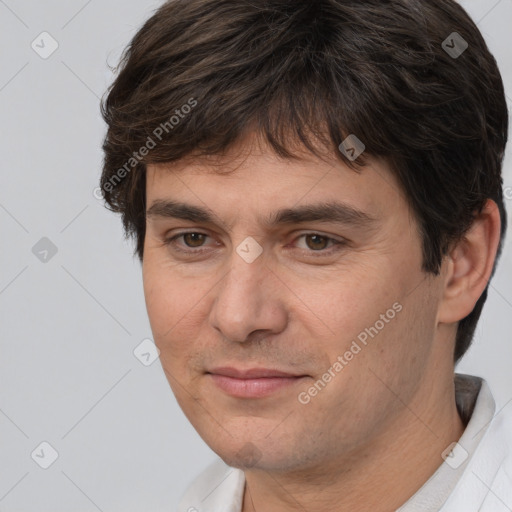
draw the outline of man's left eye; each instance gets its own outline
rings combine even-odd
[[[296,240],[303,238],[305,239],[306,247],[308,249],[310,249],[315,252],[322,251],[324,248],[325,250],[330,242],[332,247],[343,243],[327,236],[313,233],[309,234],[304,234],[298,237]]]

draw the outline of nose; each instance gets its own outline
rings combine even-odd
[[[213,301],[209,319],[212,327],[218,330],[227,341],[240,342],[246,342],[253,338],[252,334],[257,331],[261,334],[275,334],[284,330],[287,322],[287,313],[284,302],[286,287],[275,275],[275,271],[267,266],[263,254],[250,264],[242,258],[234,251],[229,263],[229,270],[222,280],[218,283],[217,294]]]

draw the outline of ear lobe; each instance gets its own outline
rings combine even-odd
[[[476,215],[472,225],[464,236],[445,258],[446,274],[443,293],[443,297],[438,310],[438,322],[443,323],[453,323],[461,320],[471,313],[477,301],[485,289],[492,273],[500,237],[501,226],[499,210],[495,202],[489,199],[480,214]]]

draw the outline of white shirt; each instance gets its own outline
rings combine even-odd
[[[512,512],[512,403],[495,413],[495,401],[485,380],[472,376],[456,374],[456,395],[457,407],[462,417],[470,418],[461,438],[436,471],[422,487],[395,512]],[[241,512],[245,485],[245,476],[242,470],[228,466],[219,458],[211,464],[196,478],[183,495],[176,512]]]

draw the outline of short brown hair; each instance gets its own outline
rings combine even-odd
[[[451,0],[171,0],[163,4],[142,26],[123,53],[118,74],[100,108],[108,127],[103,147],[105,157],[100,187],[109,209],[121,213],[126,237],[136,237],[136,252],[142,262],[145,231],[145,171],[147,163],[172,162],[191,155],[221,154],[254,129],[280,157],[295,158],[290,145],[294,140],[316,155],[318,143],[357,172],[364,167],[366,156],[380,157],[389,163],[403,189],[418,222],[422,238],[424,272],[437,274],[451,243],[460,240],[488,198],[497,202],[503,226],[496,261],[500,254],[506,227],[501,171],[508,134],[508,112],[502,79],[497,65],[476,25],[460,5]],[[470,315],[459,322],[454,359],[458,361],[470,345],[487,293],[487,286]],[[366,146],[365,152],[353,163],[337,147],[350,134],[355,134]],[[469,45],[459,56],[446,50],[456,43]]]

